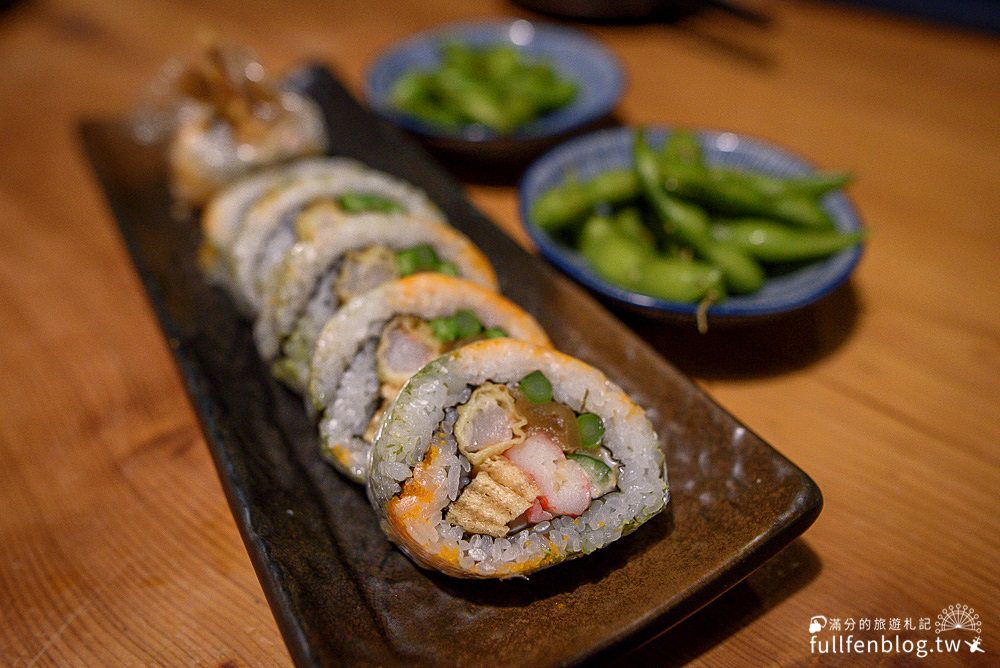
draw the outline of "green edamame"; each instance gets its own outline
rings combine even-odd
[[[663,178],[659,171],[660,165],[646,140],[644,133],[640,132],[636,136],[634,147],[634,156],[636,168],[643,191],[657,213],[669,234],[673,234],[692,247],[696,254],[716,264],[722,271],[727,288],[736,293],[753,292],[762,286],[765,278],[763,270],[755,260],[740,249],[730,244],[714,240],[709,233],[708,215],[697,206],[674,197],[667,193],[662,186]]]
[[[530,214],[535,224],[550,232],[562,230],[583,219],[600,204],[618,205],[633,200],[639,195],[639,185],[634,171],[630,169],[619,169],[606,171],[586,181],[568,180],[562,185],[548,191],[538,198],[532,207]]]
[[[452,39],[439,45],[440,63],[436,69],[428,71],[408,71],[394,82],[390,95],[391,102],[398,109],[427,123],[451,129],[471,124],[480,124],[502,134],[508,133],[544,114],[569,104],[576,97],[578,86],[574,81],[560,77],[549,63],[528,61],[520,51],[508,43],[478,48]]]
[[[770,197],[799,196],[818,198],[829,192],[842,188],[849,183],[852,177],[850,173],[842,171],[818,172],[814,174],[796,177],[781,178],[760,173],[744,171],[721,167],[714,167],[709,170],[715,178],[737,180],[743,181],[756,189],[763,194]]]
[[[767,217],[806,227],[819,228],[828,227],[832,224],[828,215],[814,199],[800,194],[769,195],[755,187],[750,180],[734,177],[732,171],[723,173],[706,171],[696,166],[661,159],[662,182],[667,191],[676,196],[695,201],[716,212],[726,215]]]
[[[700,255],[720,268],[724,276],[726,287],[732,292],[738,294],[746,294],[754,292],[761,288],[765,280],[765,273],[759,262],[735,244],[719,241],[714,241],[700,249]]]
[[[657,254],[653,245],[642,239],[627,235],[621,231],[619,220],[594,215],[584,224],[580,237],[580,253],[602,278],[623,288],[667,300],[685,302],[696,302],[712,292],[719,299],[724,293],[723,272],[717,266],[705,262]]]
[[[649,259],[642,265],[639,280],[634,283],[636,291],[665,300],[687,303],[697,302],[707,295],[714,293],[715,300],[721,298],[725,293],[722,270],[712,264],[696,260],[687,260],[662,256]]]
[[[616,233],[605,237],[599,242],[582,244],[580,250],[582,255],[602,278],[627,289],[634,289],[642,277],[643,268],[647,261],[655,255],[654,251],[636,240],[624,237]]]
[[[708,216],[698,207],[668,195],[662,185],[663,180],[658,159],[648,144],[644,133],[640,131],[636,135],[633,147],[633,154],[636,172],[641,190],[666,228],[668,233],[676,236],[698,250],[699,246],[709,242],[710,238],[708,231]]]
[[[656,239],[653,233],[645,224],[642,219],[642,215],[638,208],[633,206],[627,206],[614,213],[613,224],[615,231],[625,237],[633,239],[653,250],[656,246]]]
[[[702,146],[694,133],[683,129],[677,129],[670,134],[664,143],[662,153],[664,160],[677,164],[682,164],[702,168],[704,164],[704,160]]]
[[[864,232],[843,233],[833,230],[808,230],[792,228],[768,220],[754,219],[740,219],[723,221],[710,227],[713,238],[733,244],[759,260],[767,262],[793,262],[820,258],[850,247],[863,240],[865,236]]]

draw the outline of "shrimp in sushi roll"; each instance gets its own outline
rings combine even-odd
[[[419,564],[455,577],[502,578],[521,576],[604,547],[633,530],[664,509],[668,496],[664,456],[658,437],[644,411],[597,369],[559,352],[508,338],[476,342],[433,360],[407,382],[387,412],[371,452],[367,489],[385,532]]]

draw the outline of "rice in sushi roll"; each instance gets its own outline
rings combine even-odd
[[[498,290],[495,273],[487,258],[467,237],[444,223],[400,213],[365,213],[348,216],[334,204],[313,205],[296,223],[300,239],[264,284],[263,306],[255,326],[255,337],[262,357],[273,361],[274,374],[296,391],[303,391],[308,380],[309,366],[317,337],[327,320],[347,301],[387,282],[424,271],[440,272],[465,278],[489,290]]]
[[[388,283],[348,302],[326,323],[318,339],[311,365],[308,392],[310,406],[320,417],[320,436],[324,454],[339,470],[357,482],[363,482],[366,474],[368,450],[385,408],[411,375],[437,356],[475,340],[494,337],[507,337],[524,340],[540,346],[549,345],[546,334],[532,317],[511,301],[468,280],[432,273],[422,273]]]
[[[371,452],[367,490],[385,531],[418,564],[456,577],[501,578],[520,576],[600,549],[635,529],[665,508],[668,492],[664,457],[658,437],[643,410],[594,367],[556,351],[509,339],[476,342],[432,361],[409,380],[388,410]]]
[[[260,310],[263,282],[298,239],[296,221],[299,215],[313,205],[320,203],[333,203],[347,213],[375,210],[387,212],[402,212],[422,217],[444,220],[438,209],[421,190],[401,180],[353,161],[344,161],[318,174],[311,174],[298,178],[269,191],[249,209],[231,244],[233,276],[237,299],[254,315]]]
[[[340,170],[357,168],[358,162],[345,158],[305,158],[286,164],[262,170],[242,177],[223,188],[210,199],[201,216],[202,242],[199,251],[199,262],[210,281],[220,285],[235,293],[235,270],[231,256],[233,244],[252,206],[269,192],[300,179]]]

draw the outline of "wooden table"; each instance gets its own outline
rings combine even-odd
[[[789,322],[700,336],[637,324],[673,362],[697,379],[716,399],[811,474],[825,493],[826,507],[813,528],[742,585],[630,658],[717,666],[841,662],[842,656],[813,657],[807,627],[814,613],[840,619],[934,619],[947,604],[969,604],[980,614],[985,662],[1000,653],[1000,501],[1000,410],[1000,292],[995,274],[1000,256],[1000,42],[993,38],[819,2],[756,2],[775,19],[767,31],[715,12],[670,25],[586,26],[620,57],[630,81],[618,114],[627,123],[666,123],[738,130],[778,142],[824,167],[853,169],[858,179],[848,190],[874,234],[850,287]],[[452,20],[501,15],[532,16],[505,1],[276,3],[63,0],[19,3],[0,16],[0,380],[0,665],[264,665],[290,662],[241,542],[169,350],[76,140],[75,123],[81,115],[122,115],[163,61],[194,49],[196,31],[207,27],[254,47],[273,70],[284,71],[313,56],[333,64],[350,87],[358,92],[365,68],[382,48],[414,31]],[[468,185],[473,202],[522,242],[513,186]],[[901,656],[889,653],[863,658],[890,663]],[[934,631],[914,630],[908,637],[935,639]]]

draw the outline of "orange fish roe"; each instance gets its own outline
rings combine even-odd
[[[407,524],[412,521],[424,518],[426,509],[434,499],[437,491],[441,485],[440,477],[429,472],[440,452],[438,446],[432,446],[423,460],[416,465],[413,470],[413,475],[404,485],[399,495],[389,501],[387,510],[390,519],[398,529],[405,529]]]
[[[351,461],[351,453],[349,449],[342,444],[335,444],[328,447],[328,451],[331,457],[345,466],[349,466]]]

